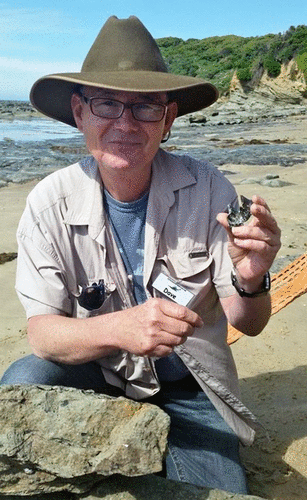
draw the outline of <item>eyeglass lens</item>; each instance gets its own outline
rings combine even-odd
[[[166,105],[155,103],[140,103],[126,104],[116,100],[97,98],[91,98],[90,102],[92,113],[97,116],[105,118],[119,118],[123,113],[125,108],[130,108],[135,119],[141,121],[146,121],[150,122],[161,121],[165,113]]]

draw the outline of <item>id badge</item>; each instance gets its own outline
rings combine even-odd
[[[153,287],[167,298],[177,303],[178,304],[183,305],[189,307],[192,303],[195,296],[192,292],[189,291],[179,284],[173,279],[167,276],[163,273],[160,273],[153,283]]]

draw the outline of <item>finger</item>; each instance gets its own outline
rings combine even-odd
[[[173,348],[169,346],[162,345],[158,345],[154,350],[150,355],[150,356],[159,357],[165,357],[169,355],[173,352]]]
[[[163,340],[158,344],[168,346],[173,348],[186,342],[186,341],[189,336],[189,335],[178,336],[174,334],[175,335],[172,335],[167,332],[162,332],[163,334]]]
[[[191,336],[194,332],[195,326],[190,323],[162,313],[159,318],[151,322],[148,332],[152,335],[157,338],[160,343],[161,338],[165,343],[165,331],[169,335],[175,336],[181,338],[185,336]],[[167,340],[171,340],[170,336]],[[176,342],[180,341],[177,338]]]
[[[174,336],[176,335],[171,335],[167,332],[159,332],[161,333],[161,337],[158,344],[149,352],[148,351],[147,355],[152,356],[164,356],[170,354],[176,346],[178,346],[186,342],[187,338],[186,336],[180,337]]]
[[[252,205],[251,210],[254,217],[254,218],[249,226],[253,226],[264,227],[268,229],[273,233],[279,236],[280,234],[280,229],[276,220],[269,211],[265,208],[259,205],[256,206]]]
[[[216,217],[217,221],[222,225],[227,232],[230,239],[232,239],[232,231],[229,225],[228,220],[228,214],[226,213],[218,213]]]
[[[267,203],[261,196],[257,195],[253,195],[252,198],[252,200],[253,204],[260,205],[261,205],[266,208],[270,213],[271,211]]]
[[[180,321],[181,322],[186,323],[193,327],[199,327],[203,326],[203,322],[201,318],[197,313],[186,307],[171,301],[165,299],[161,299],[161,310],[165,315],[169,317]]]
[[[254,252],[263,256],[266,258],[270,256],[275,256],[280,247],[281,244],[271,245],[266,242],[260,240],[252,239],[243,239],[235,238],[234,243],[236,246],[249,252],[250,251]]]
[[[242,226],[233,228],[234,244],[239,239],[250,239],[262,241],[266,243],[271,246],[275,246],[279,244],[280,238],[279,239],[280,233],[273,232],[265,227],[257,226]]]
[[[183,337],[187,337],[193,335],[195,328],[194,326],[193,326],[189,323],[185,321],[181,321],[170,317],[166,317],[167,319],[163,322],[162,329],[173,335],[177,336],[181,338]]]
[[[174,351],[174,347],[176,347],[176,345],[174,345],[173,346],[169,345],[159,344],[150,355],[151,356],[161,357],[165,357],[169,355]],[[186,340],[187,339],[182,339],[180,343],[178,344],[177,345],[179,345],[183,344]]]

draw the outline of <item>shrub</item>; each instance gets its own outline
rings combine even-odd
[[[246,82],[251,80],[253,76],[251,71],[250,67],[245,67],[237,70],[237,76],[240,81]]]
[[[293,51],[292,47],[289,46],[285,46],[279,53],[279,57],[282,62],[287,63],[293,58]]]
[[[273,58],[269,56],[270,57],[265,58],[263,62],[263,65],[264,67],[267,71],[269,76],[273,78],[278,77],[281,71],[281,64],[277,61],[273,59]]]
[[[160,48],[162,47],[164,48],[175,47],[183,42],[184,41],[180,38],[174,37],[166,37],[164,38],[158,39],[156,40]]]
[[[296,61],[297,63],[298,69],[302,71],[304,75],[305,81],[307,84],[307,52],[303,52],[305,53],[300,54],[296,57]]]

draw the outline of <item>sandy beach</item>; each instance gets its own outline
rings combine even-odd
[[[306,329],[307,294],[304,294],[273,316],[261,335],[256,338],[243,337],[232,345],[241,383],[243,401],[258,417],[267,431],[259,434],[253,447],[244,449],[243,455],[248,474],[251,493],[268,499],[291,500],[307,498],[307,356]],[[227,175],[239,193],[248,197],[256,193],[264,197],[275,215],[282,230],[282,246],[278,255],[279,262],[286,262],[307,252],[307,162],[287,167],[277,165],[223,165],[223,170],[233,173]],[[16,260],[0,265],[0,297],[1,301],[0,320],[0,375],[13,360],[30,352],[26,337],[26,323],[24,311],[17,298],[14,288]],[[18,221],[25,205],[26,196],[37,182],[33,181],[23,184],[11,184],[0,189],[0,253],[17,251],[15,236]],[[264,124],[257,124],[243,135],[246,140],[286,141],[290,143],[307,144],[307,116],[300,116],[287,119],[268,127]],[[252,181],[269,173],[290,184],[280,187],[272,187],[253,183]],[[241,138],[233,136],[234,145]]]

